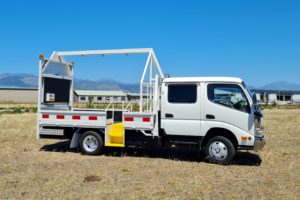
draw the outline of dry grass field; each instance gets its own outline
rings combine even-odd
[[[35,135],[36,123],[36,114],[31,113],[17,114],[0,114],[0,199],[300,199],[300,109],[286,110],[271,109],[273,110],[265,110],[265,132],[267,139],[267,144],[263,152],[242,152],[238,154],[233,164],[228,166],[220,166],[207,163],[195,152],[167,150],[162,151],[138,150],[131,149],[121,151],[112,149],[99,156],[84,156],[79,153],[68,150],[66,142],[51,140],[37,140]]]

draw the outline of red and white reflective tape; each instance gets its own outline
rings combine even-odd
[[[99,117],[97,116],[87,116],[88,118],[88,120],[94,121],[99,120]],[[76,115],[72,115],[71,118],[73,120],[81,120],[82,118],[82,116]],[[55,118],[58,119],[65,119],[66,116],[64,115],[55,115]],[[48,114],[42,114],[42,118],[45,119],[50,119],[50,115]]]
[[[65,116],[63,115],[56,115],[56,119],[65,119]]]
[[[72,118],[74,120],[80,120],[81,118],[81,116],[73,115]]]
[[[133,122],[134,120],[134,118],[132,117],[125,117],[124,120],[126,122]]]
[[[134,122],[135,120],[135,118],[133,117],[124,117],[124,121],[127,122]],[[142,120],[142,122],[151,122],[151,118],[149,117],[143,117]]]
[[[150,118],[148,116],[147,118],[143,118],[143,122],[150,122]]]
[[[89,120],[97,120],[97,116],[89,116]]]
[[[42,114],[42,119],[49,119],[53,118],[61,120],[68,119],[79,121],[77,120],[83,120],[87,118],[90,121],[95,121],[100,120],[100,117],[98,116],[92,115],[88,116],[72,115],[71,116],[69,115],[53,114],[52,118],[50,115],[51,114]],[[139,122],[150,123],[151,121],[151,117],[124,117],[124,122]]]
[[[43,114],[42,117],[44,119],[48,119],[49,118],[49,114]]]

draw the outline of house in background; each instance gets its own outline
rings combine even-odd
[[[89,90],[74,90],[74,102],[87,103],[91,100],[91,102],[96,103],[108,103],[112,102],[116,103],[133,102],[138,102],[140,99],[140,93],[134,93],[119,91],[107,91]],[[144,94],[143,98],[146,98],[146,94]]]
[[[87,90],[74,90],[74,102],[87,103],[91,100],[91,102],[96,103],[107,103],[114,102],[116,103],[127,102],[127,95],[122,91],[107,91]]]
[[[289,104],[300,104],[300,91],[288,90],[259,90],[255,89],[251,91],[254,92],[255,92],[258,102],[262,104],[271,104],[275,103],[280,105]]]
[[[291,103],[294,104],[300,104],[300,94],[295,94],[293,95],[292,95],[291,99]]]
[[[264,97],[262,93],[257,92],[255,93],[258,104],[259,103],[260,103],[264,101]]]
[[[272,103],[276,102],[277,98],[277,94],[275,92],[271,92],[269,93],[265,92],[266,98],[265,99],[267,100],[268,104],[274,104]]]
[[[127,98],[128,102],[139,102],[140,98],[140,93],[126,93]],[[144,93],[143,98],[146,98],[146,94],[145,95]]]
[[[25,103],[37,103],[38,95],[38,89],[36,88],[0,88],[0,102],[6,102]]]
[[[121,91],[108,91],[88,90],[74,90],[74,102],[88,103],[90,99],[93,103],[108,103],[112,102],[117,103],[134,102],[138,102],[140,99],[140,94],[138,93],[133,93]],[[38,93],[38,89],[36,88],[0,88],[0,102],[4,102],[25,103],[37,103]],[[144,95],[144,98],[146,98],[146,95]]]

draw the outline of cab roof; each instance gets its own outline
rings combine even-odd
[[[229,83],[227,82],[234,83],[242,83],[242,80],[240,78],[230,77],[174,77],[170,78],[165,78],[163,82],[166,83],[174,83],[191,82],[224,82]]]

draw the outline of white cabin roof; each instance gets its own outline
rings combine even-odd
[[[165,83],[178,82],[225,82],[238,83],[242,83],[242,80],[240,78],[230,77],[173,77],[171,78],[165,78],[163,82]]]

